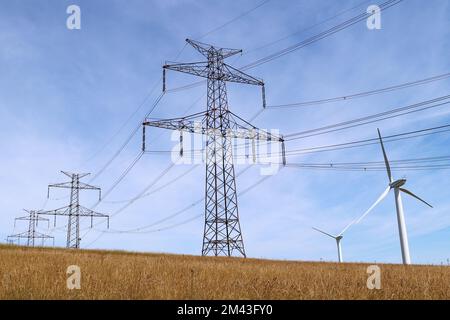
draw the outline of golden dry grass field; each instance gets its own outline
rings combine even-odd
[[[70,250],[62,249],[16,247],[2,245],[0,249],[0,299],[450,299],[450,266],[410,266],[379,264],[381,271],[381,290],[369,290],[366,284],[368,276],[366,264],[344,264],[317,262],[301,262],[230,258],[221,258],[175,255],[132,253],[117,251]],[[66,272],[69,265],[78,265],[81,269],[81,289],[68,290],[66,284],[67,276]]]

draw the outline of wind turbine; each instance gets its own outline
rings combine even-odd
[[[338,253],[338,260],[340,263],[343,262],[342,254],[341,239],[343,238],[343,234],[342,234],[345,230],[339,234],[337,235],[333,235],[326,232],[317,228],[313,227],[313,229],[330,237],[336,240],[337,247]]]
[[[338,253],[338,260],[340,263],[343,262],[342,250],[341,241],[343,237],[345,230],[346,232],[349,228],[349,227],[360,222],[368,213],[367,210],[363,215],[359,217],[359,218],[352,221],[337,235],[333,235],[317,228],[313,227],[311,228],[330,237],[336,240],[337,247]]]
[[[390,190],[394,190],[395,199],[400,242],[401,247],[402,257],[403,264],[411,264],[408,241],[406,225],[405,220],[402,200],[401,196],[401,192],[402,192],[415,198],[432,208],[430,204],[416,195],[410,191],[402,187],[406,183],[406,179],[404,178],[396,180],[393,179],[389,163],[384,146],[380,131],[381,130],[377,129],[386,168],[389,181],[389,183],[386,189],[376,201],[361,217],[358,222],[365,216],[388,195]]]

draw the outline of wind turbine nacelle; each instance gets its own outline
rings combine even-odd
[[[391,183],[390,182],[390,187],[393,188],[397,188],[401,187],[406,183],[406,179],[404,178],[400,179],[399,179]]]

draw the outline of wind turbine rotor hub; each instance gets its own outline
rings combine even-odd
[[[406,179],[402,178],[404,179],[399,179],[391,183],[390,182],[390,187],[393,188],[397,188],[401,187],[406,183]]]

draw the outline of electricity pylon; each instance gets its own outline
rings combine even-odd
[[[106,217],[108,222],[108,229],[109,227],[109,216],[105,214],[99,213],[84,207],[79,204],[79,190],[94,190],[99,191],[99,200],[101,200],[101,188],[80,182],[80,179],[90,174],[88,173],[79,174],[62,171],[61,172],[72,179],[68,182],[52,184],[48,185],[48,190],[47,197],[49,197],[50,188],[66,188],[71,190],[70,195],[70,203],[68,206],[53,210],[36,212],[41,215],[54,215],[54,224],[56,227],[56,216],[68,216],[67,233],[67,237],[66,248],[80,248],[80,217],[91,217],[91,228],[93,224],[93,218]]]
[[[23,209],[29,214],[26,216],[15,218],[14,227],[16,226],[16,221],[19,220],[28,221],[28,231],[16,234],[11,235],[7,237],[7,243],[13,243],[13,239],[17,239],[19,245],[20,243],[20,239],[27,239],[27,246],[35,247],[35,239],[42,239],[42,246],[44,243],[45,239],[53,239],[53,246],[54,244],[54,237],[35,231],[39,221],[45,221],[49,222],[49,220],[45,218],[40,217],[37,215],[37,211],[33,210],[27,210]]]
[[[202,255],[239,255],[246,256],[239,219],[235,175],[232,150],[232,139],[238,138],[254,140],[272,141],[281,142],[283,147],[283,163],[285,163],[283,138],[257,128],[231,112],[228,107],[226,87],[226,82],[233,82],[261,86],[263,98],[263,107],[265,107],[265,97],[264,82],[238,70],[225,63],[224,59],[243,52],[242,50],[222,48],[187,39],[188,43],[208,59],[204,62],[168,64],[163,66],[163,91],[165,91],[166,70],[172,70],[202,77],[207,79],[207,110],[186,117],[161,120],[146,119],[143,124],[144,135],[145,139],[145,126],[150,126],[180,131],[180,141],[182,141],[182,132],[198,133],[207,135],[206,152],[206,176],[205,221],[202,251]],[[145,142],[142,147],[145,151]]]

